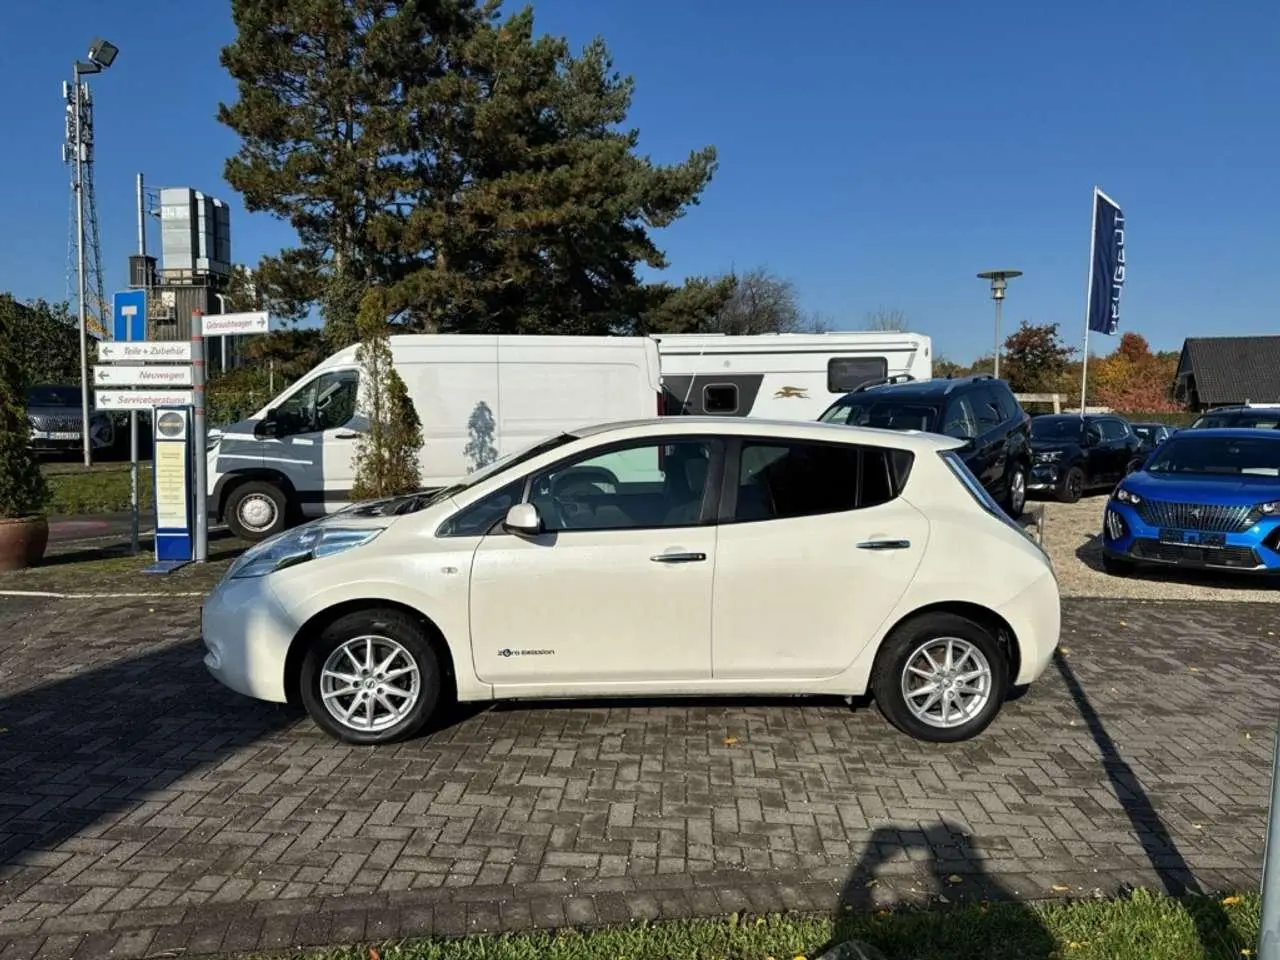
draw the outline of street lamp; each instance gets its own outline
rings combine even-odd
[[[87,159],[82,130],[82,76],[97,74],[110,67],[118,55],[118,47],[101,38],[94,38],[90,45],[86,61],[73,61],[74,103],[74,150],[76,207],[80,361],[82,384],[82,439],[84,462],[87,467],[92,464],[92,443],[90,431],[88,349],[86,300],[85,234],[84,215],[84,165]]]
[[[995,304],[995,343],[993,367],[995,377],[999,378],[1001,342],[1002,308],[1008,280],[1023,275],[1021,270],[994,270],[977,273],[978,278],[989,280],[991,288],[991,296]]]

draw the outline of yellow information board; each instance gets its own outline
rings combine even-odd
[[[160,529],[185,529],[188,524],[188,486],[185,442],[157,442],[154,451],[156,527]]]

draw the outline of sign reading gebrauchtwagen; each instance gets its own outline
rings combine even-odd
[[[1094,189],[1094,220],[1089,309],[1087,326],[1089,330],[1114,336],[1119,326],[1121,296],[1125,279],[1125,219],[1120,207],[1098,188]]]

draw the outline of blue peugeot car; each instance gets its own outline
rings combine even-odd
[[[1237,428],[1182,431],[1165,441],[1149,456],[1141,469],[1129,474],[1118,484],[1106,507],[1103,528],[1104,566],[1109,573],[1126,574],[1139,564],[1177,565],[1218,571],[1229,570],[1280,574],[1280,433]]]

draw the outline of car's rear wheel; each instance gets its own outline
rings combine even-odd
[[[300,675],[300,693],[303,704],[314,721],[333,737],[351,744],[372,745],[395,741],[416,734],[436,710],[441,694],[440,664],[422,625],[408,615],[396,610],[367,610],[344,615],[329,625],[306,653]]]
[[[975,736],[989,725],[1002,706],[1009,687],[1009,665],[999,639],[986,628],[970,619],[949,613],[932,613],[918,616],[896,627],[885,640],[872,680],[872,692],[880,710],[895,727],[919,739],[934,742],[958,742]]]
[[[1021,516],[1025,508],[1027,492],[1027,469],[1022,463],[1013,463],[1008,467],[1005,480],[1005,492],[1004,501],[1002,505],[1008,515],[1016,521]]]
[[[1067,471],[1060,482],[1057,493],[1057,498],[1064,503],[1075,503],[1083,496],[1085,483],[1085,475],[1083,469],[1079,466],[1072,466]]]
[[[234,535],[243,540],[260,541],[284,530],[288,521],[288,500],[283,490],[277,485],[265,481],[251,480],[236,486],[228,496],[224,512],[225,520]]]

